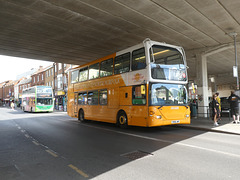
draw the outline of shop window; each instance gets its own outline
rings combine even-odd
[[[138,86],[134,86],[133,89],[133,97],[132,101],[133,105],[145,105],[146,103],[146,86],[144,85],[140,85]]]

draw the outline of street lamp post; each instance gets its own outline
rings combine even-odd
[[[237,33],[235,32],[230,33],[228,34],[233,37],[234,41],[235,56],[235,64],[236,70],[237,84],[237,90],[239,90],[239,83],[238,68],[237,55],[236,40]]]

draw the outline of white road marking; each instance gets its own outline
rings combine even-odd
[[[162,142],[170,144],[178,145],[187,147],[192,148],[198,149],[206,151],[208,151],[221,154],[231,156],[236,158],[240,158],[240,155],[226,152],[212,149],[208,148],[206,148],[194,145],[187,144],[179,142],[177,142],[161,139],[149,137],[135,134],[123,132],[110,129],[99,127],[92,126],[90,125],[83,124],[81,125],[89,127],[103,130],[112,132],[116,133],[130,136],[144,139],[155,141]]]

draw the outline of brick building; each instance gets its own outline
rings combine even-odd
[[[1,105],[8,106],[10,105],[10,102],[14,100],[14,84],[18,81],[9,80],[7,81],[5,81],[0,84],[0,93]]]
[[[18,92],[15,92],[15,97],[16,103],[19,107],[21,105],[22,101],[22,93],[24,89],[31,87],[32,81],[33,80],[29,77],[30,78],[24,78],[16,85],[15,86],[15,90],[18,90]]]
[[[54,63],[53,68],[54,66],[54,89],[53,87],[55,98],[55,109],[66,111],[67,103],[67,95],[68,77],[68,70],[70,69],[71,65],[69,64],[58,63]]]
[[[45,68],[45,85],[47,86],[51,86],[54,90],[54,66],[52,65]]]
[[[32,81],[31,86],[34,86],[45,85],[45,68],[44,70],[43,66],[40,66],[38,70],[36,71],[38,72],[33,73],[31,76]]]

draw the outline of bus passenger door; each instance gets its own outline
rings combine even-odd
[[[147,102],[147,98],[146,93],[147,95],[146,89],[146,85],[138,85],[132,87],[132,104],[131,113],[132,125],[141,126],[147,126],[148,109]]]
[[[73,112],[74,110],[74,117],[77,117],[78,115],[78,93],[75,93],[74,96],[74,105],[73,110],[74,108]]]

